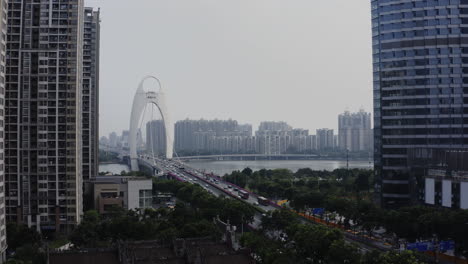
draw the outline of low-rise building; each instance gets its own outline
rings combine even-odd
[[[113,207],[117,206],[129,210],[145,208],[152,208],[152,180],[147,178],[128,176],[99,176],[94,180],[89,182],[88,186],[92,189],[94,205],[95,210],[102,214],[108,213]]]
[[[430,149],[415,149],[410,152],[409,164],[411,165],[411,174],[414,178],[410,186],[418,190],[419,198],[424,204],[428,205],[459,209],[468,209],[468,151],[458,150]]]

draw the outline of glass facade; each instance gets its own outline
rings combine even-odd
[[[152,194],[152,190],[139,190],[139,208],[151,208],[152,206],[152,199],[153,195]]]
[[[408,166],[408,150],[426,148],[435,149],[465,149],[468,142],[468,107],[468,0],[371,0],[372,16],[374,119],[375,164],[377,185],[382,205],[386,207],[395,207],[408,204],[417,200],[418,185],[417,172]]]

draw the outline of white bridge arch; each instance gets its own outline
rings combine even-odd
[[[153,76],[147,76],[140,82],[133,101],[130,124],[129,139],[131,166],[131,171],[138,171],[139,169],[138,165],[137,142],[137,135],[139,127],[138,127],[143,111],[148,104],[154,104],[160,112],[164,124],[166,139],[166,152],[165,157],[170,160],[173,156],[173,126],[169,117],[165,100],[165,95],[163,91],[161,83],[159,79]],[[151,91],[145,91],[143,87],[144,83],[150,79],[156,80],[159,86],[159,92]]]

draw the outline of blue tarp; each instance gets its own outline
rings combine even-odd
[[[324,212],[325,211],[324,208],[313,208],[312,213],[315,215],[322,215]]]

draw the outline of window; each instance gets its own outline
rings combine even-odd
[[[140,190],[139,193],[139,207],[142,208],[150,208],[152,205],[152,190]]]

